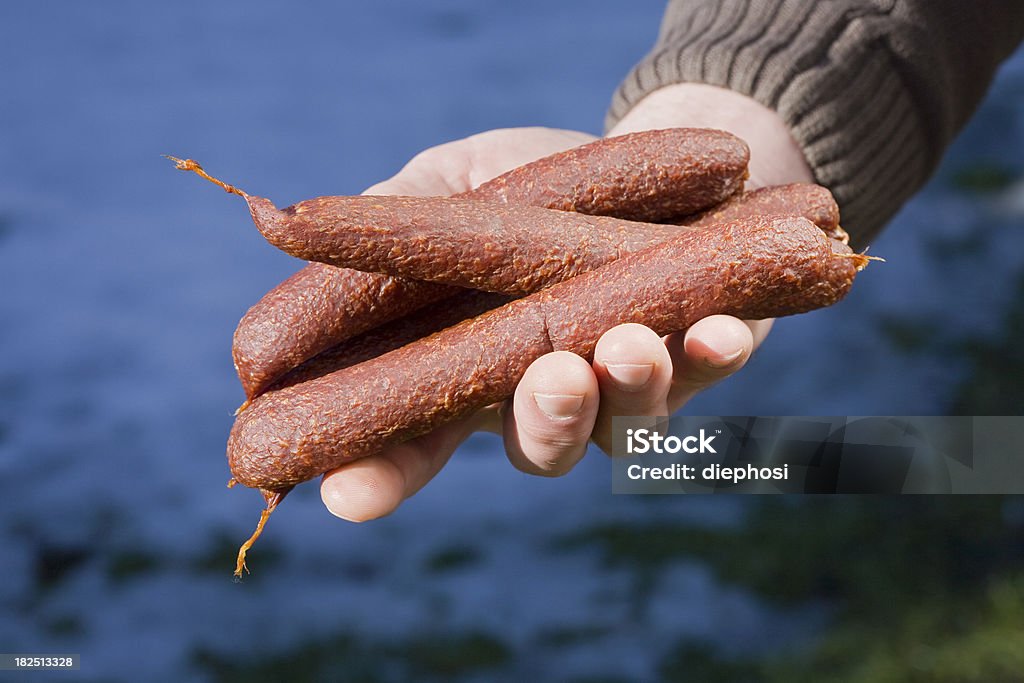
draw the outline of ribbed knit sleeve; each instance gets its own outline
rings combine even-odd
[[[1000,62],[1012,52],[1024,34],[1024,0],[671,0],[654,49],[627,77],[614,96],[606,123],[609,128],[645,95],[668,84],[692,82],[721,86],[749,96],[779,113],[789,126],[819,182],[832,190],[842,208],[843,223],[859,246],[865,244],[934,171],[945,149],[979,104]]]

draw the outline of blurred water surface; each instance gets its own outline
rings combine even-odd
[[[487,680],[535,675],[645,677],[680,636],[770,648],[814,631],[819,611],[781,611],[720,580],[700,561],[673,561],[651,576],[600,563],[597,549],[564,540],[592,525],[667,520],[703,528],[740,523],[747,503],[741,500],[612,498],[607,463],[596,454],[561,481],[531,478],[511,470],[492,437],[472,438],[442,475],[393,517],[360,527],[333,519],[321,508],[314,483],[298,489],[276,515],[252,558],[253,576],[242,586],[229,582],[234,549],[252,528],[260,503],[254,492],[225,491],[224,441],[241,394],[230,363],[230,333],[248,305],[301,265],[262,242],[238,201],[172,169],[161,153],[195,157],[218,175],[282,205],[315,195],[353,193],[391,174],[424,147],[499,126],[544,125],[598,132],[613,88],[653,42],[663,5],[647,0],[632,3],[446,1],[426,3],[121,2],[6,3],[0,11],[0,60],[5,97],[0,100],[0,543],[0,650],[7,652],[81,651],[84,680],[229,680],[225,662],[340,647],[352,669],[393,681],[374,662]],[[1022,317],[1024,187],[1019,152],[1024,146],[1024,57],[1019,53],[1004,68],[984,109],[950,152],[940,173],[871,249],[888,260],[865,273],[846,303],[781,323],[747,370],[691,404],[695,414],[940,414],[956,410],[1020,413],[1020,356],[1007,330]],[[476,666],[446,669],[435,653]]]

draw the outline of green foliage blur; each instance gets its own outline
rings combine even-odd
[[[939,683],[980,683],[1024,681],[1024,499],[1011,497],[905,496],[814,499],[803,501],[767,500],[747,524],[731,533],[717,531],[673,538],[679,552],[698,556],[715,566],[723,578],[743,584],[783,606],[818,600],[835,608],[834,615],[816,643],[802,651],[777,654],[763,660],[712,658],[686,641],[662,664],[663,681],[693,680],[692,673],[702,671],[701,680],[830,681],[849,683],[896,681]],[[606,528],[603,544],[608,562],[622,561],[632,552]],[[648,542],[670,533],[670,529],[648,530]]]

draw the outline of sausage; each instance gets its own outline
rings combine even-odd
[[[462,195],[480,200],[531,205],[592,215],[607,215],[644,222],[658,222],[696,212],[716,205],[740,191],[748,174],[749,148],[742,140],[724,131],[711,129],[673,128],[632,133],[599,140],[546,157],[503,174]]]
[[[450,301],[429,307],[410,321],[401,318],[378,334],[369,332],[349,341],[344,341],[306,361],[295,353],[285,356],[279,352],[280,365],[299,366],[268,388],[275,389],[330,372],[385,352],[486,310],[479,302],[491,301],[493,307],[506,302],[502,297],[476,299],[473,294],[462,294]],[[682,219],[680,225],[691,229],[706,228],[718,223],[764,215],[784,215],[805,216],[828,234],[846,243],[846,233],[840,228],[838,207],[828,189],[812,184],[793,184],[760,189],[735,196],[713,209]],[[346,330],[329,330],[343,320],[353,335],[356,323],[365,323],[358,330],[385,322],[382,316],[373,314],[372,302],[381,298],[370,297],[362,314],[352,312],[355,306],[364,304],[363,296],[346,305],[344,295],[346,291],[360,292],[360,286],[347,287],[349,276],[359,277],[360,272],[317,264],[312,264],[292,277],[296,279],[308,274],[323,278],[308,285],[308,294],[324,297],[319,309],[329,311],[331,302],[346,306],[345,315],[331,312],[328,320],[303,320],[295,335],[341,335]],[[401,286],[388,276],[364,274],[390,283],[397,302],[381,307],[387,310],[404,310],[398,307],[405,302],[417,309],[437,286],[419,281],[404,280]],[[244,335],[236,334],[236,365],[241,368],[239,357],[255,358],[252,339],[263,339],[258,330]],[[285,301],[292,302],[305,283],[297,281],[292,287],[292,292],[279,303],[271,298],[274,292],[263,298],[269,310],[280,310],[285,314]],[[265,343],[260,347],[260,356],[273,355],[273,343]],[[281,326],[271,326],[274,343],[280,340]],[[460,299],[473,302],[463,316]],[[288,349],[309,348],[314,344],[292,344]],[[250,371],[242,382],[253,381],[256,371]],[[404,287],[411,293],[405,300],[400,297]],[[250,397],[267,387],[255,387]],[[437,289],[439,297],[447,293]],[[378,352],[367,355],[376,346]]]
[[[265,390],[272,381],[339,340],[359,335],[444,297],[460,292],[459,288],[316,264],[302,269],[274,288],[246,313],[235,332],[232,350],[236,371],[246,394],[250,399]]]
[[[510,396],[529,364],[549,351],[566,350],[590,359],[599,336],[612,327],[625,322],[642,323],[661,335],[684,329],[701,318],[721,312],[752,320],[794,314],[835,303],[848,292],[857,270],[868,261],[800,217],[754,219],[721,225],[714,231],[685,232],[663,243],[494,310],[383,355],[333,373],[260,396],[236,421],[228,441],[228,460],[235,480],[268,493],[286,490],[325,471],[424,433]]]
[[[722,131],[703,129],[664,129],[602,139],[531,162],[457,196],[499,202],[518,203],[640,220],[659,221],[711,207],[742,189],[750,151],[742,140]],[[451,295],[452,291],[381,275],[362,274],[313,262],[280,284],[245,313],[235,331],[233,349],[235,367],[248,399],[261,393],[281,374],[328,348],[373,327],[406,315],[427,303]],[[178,168],[195,169],[182,160]]]
[[[605,216],[593,216],[535,207],[504,205],[464,198],[386,196],[318,197],[279,210],[266,198],[244,195],[257,228],[271,244],[298,258],[405,277],[515,295],[527,294],[668,238],[679,231],[674,226],[627,221]]]
[[[319,197],[279,210],[267,199],[246,195],[255,224],[268,241],[296,257],[365,270],[515,295],[529,293],[674,236],[676,230],[663,224],[641,223],[603,216],[591,216],[536,207],[500,205],[476,200],[432,197]],[[727,207],[722,213],[727,215],[766,208],[777,198],[769,193],[753,193],[739,208]],[[696,220],[713,223],[722,219],[714,214]]]
[[[847,245],[849,237],[839,224],[839,208],[830,190],[817,185],[804,182],[763,188],[733,196],[718,205],[703,212],[680,219],[678,224],[694,228],[704,228],[720,223],[733,221],[755,216],[802,216],[814,223],[830,237]]]
[[[410,315],[372,329],[365,333],[344,341],[304,362],[283,375],[266,390],[274,391],[334,372],[376,357],[509,302],[511,297],[500,294],[469,290],[430,305]]]

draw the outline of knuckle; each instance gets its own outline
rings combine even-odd
[[[579,426],[575,428],[564,428],[560,426],[543,427],[537,426],[528,426],[524,429],[531,445],[537,450],[547,453],[556,454],[574,451],[585,445],[589,437],[589,429],[585,434],[583,429]]]

